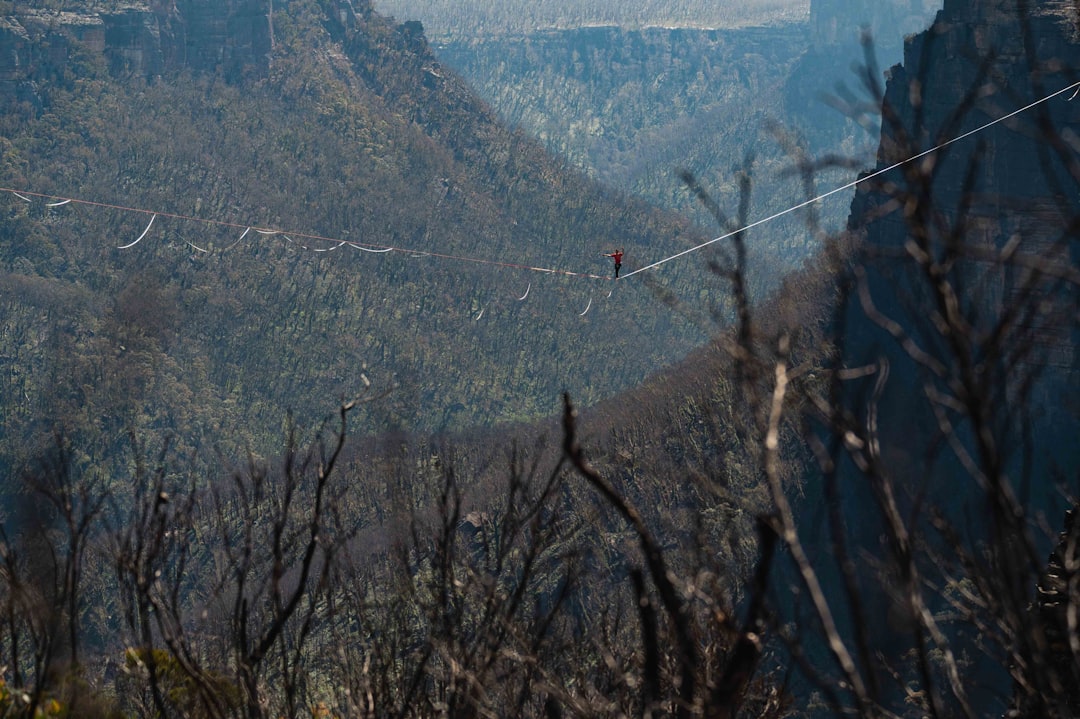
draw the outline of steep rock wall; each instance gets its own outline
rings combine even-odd
[[[901,208],[885,211],[897,202],[897,192],[882,187],[893,183],[902,193],[926,193],[921,205],[927,210],[931,244],[949,240],[942,228],[967,227],[967,240],[987,251],[998,251],[1013,238],[1019,238],[1022,253],[1039,258],[1061,242],[1063,228],[1069,228],[1080,212],[1076,191],[1076,154],[1062,143],[1080,120],[1080,106],[1065,95],[956,143],[934,157],[934,166],[918,177],[909,174],[919,167],[905,166],[874,183],[862,186],[852,206],[851,225],[865,234],[868,247],[902,249],[917,229],[912,217]],[[891,69],[885,95],[885,111],[877,170],[980,128],[1075,81],[1067,70],[1080,64],[1080,47],[1074,41],[1071,25],[1052,12],[1024,17],[1014,0],[967,2],[948,2],[932,28],[906,42],[904,63]],[[1032,317],[1052,364],[1062,367],[1075,365],[1075,345],[1066,325],[1037,326],[1038,318]],[[1003,266],[992,281],[979,277],[999,313],[1024,290],[1019,278]]]
[[[889,71],[874,178],[865,173],[851,206],[849,226],[856,249],[838,276],[842,296],[834,326],[839,345],[836,395],[843,398],[837,415],[852,432],[834,428],[836,488],[848,541],[869,557],[894,553],[880,509],[885,491],[910,532],[951,558],[956,545],[940,538],[953,530],[982,549],[997,538],[1032,537],[1036,558],[1050,551],[1052,538],[1035,527],[1040,516],[1060,517],[1074,492],[1080,457],[1080,367],[1078,363],[1080,287],[1075,280],[1080,263],[1080,173],[1075,128],[1080,126],[1080,101],[1069,101],[1080,64],[1080,47],[1068,19],[1040,4],[1039,13],[1025,14],[1020,0],[948,0],[931,28],[906,41],[903,62]],[[971,686],[997,688],[969,695],[974,716],[1004,716],[1016,692],[1017,707],[1076,680],[1019,667],[1011,674],[1005,662],[973,665]],[[870,645],[897,656],[911,650],[915,623],[899,615],[875,617],[872,612],[862,629]],[[871,579],[878,566],[870,561],[858,580],[864,606],[890,606],[899,590],[890,578]],[[982,641],[958,626],[945,629],[954,652],[968,646],[973,657],[984,653]],[[881,702],[899,708],[909,699],[899,691]],[[941,579],[933,562],[926,562],[927,585]],[[1034,583],[1018,578],[1018,592],[1032,592]],[[1023,716],[1053,716],[1045,712],[1024,710]],[[945,601],[929,606],[930,612],[944,611]]]
[[[1048,12],[1027,15],[1018,0],[949,0],[931,28],[907,40],[903,64],[890,69],[875,177],[860,185],[852,203],[849,226],[859,245],[848,279],[850,292],[839,327],[845,367],[878,367],[870,377],[846,385],[852,416],[876,426],[885,465],[907,492],[926,491],[926,501],[944,507],[959,522],[966,512],[984,512],[970,463],[1023,485],[1032,512],[1062,512],[1056,480],[1078,467],[1080,362],[1077,283],[1064,279],[1080,269],[1080,176],[1075,129],[1080,125],[1080,102],[1068,100],[1073,90],[1049,97],[1075,83],[1080,54],[1073,27],[1064,15]],[[855,483],[849,502],[872,502]],[[904,162],[944,143],[940,150]]]
[[[186,68],[201,72],[221,72],[231,80],[245,74],[263,75],[271,68],[274,48],[273,16],[275,1],[279,6],[286,0],[150,0],[152,1],[103,4],[56,12],[40,10],[17,3],[11,15],[0,19],[0,82],[12,87],[43,69],[61,70],[70,56],[70,43],[78,43],[83,50],[102,56],[113,74],[127,74],[151,78],[170,71]],[[345,23],[352,8],[350,0],[332,2]],[[47,56],[40,55],[40,47],[53,49]]]

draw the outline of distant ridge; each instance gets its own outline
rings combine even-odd
[[[420,20],[435,41],[452,39],[460,41],[549,30],[561,30],[595,26],[613,26],[625,29],[641,29],[655,27],[720,29],[805,21],[809,10],[809,0],[753,0],[741,2],[728,1],[701,3],[690,0],[668,0],[660,3],[630,2],[610,3],[598,0],[571,3],[516,0],[490,4],[465,2],[461,0],[436,0],[420,2],[416,0],[378,0],[374,6],[380,11],[399,18]]]

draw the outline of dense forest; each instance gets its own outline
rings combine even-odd
[[[397,23],[352,0],[291,0],[280,5],[194,0],[169,4],[5,3],[0,28],[0,410],[0,717],[626,717],[954,716],[1067,717],[1080,713],[1076,623],[1080,304],[1078,120],[1076,17],[1016,0],[949,0],[932,28],[906,42],[903,65],[858,76],[880,125],[875,156],[852,193],[846,232],[830,233],[813,206],[799,220],[820,247],[765,296],[752,279],[757,162],[747,141],[723,187],[687,167],[674,178],[707,217],[708,229],[602,186],[500,120],[430,49],[418,23]],[[627,243],[626,272],[696,246],[718,232],[725,237],[659,272],[611,280],[604,252]],[[824,170],[851,160],[795,155],[790,178],[804,197]]]

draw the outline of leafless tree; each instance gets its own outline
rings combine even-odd
[[[84,707],[76,679],[80,672],[82,630],[87,599],[82,589],[88,552],[97,535],[97,522],[109,497],[101,476],[76,468],[66,438],[56,434],[53,443],[25,474],[11,512],[0,529],[0,593],[4,609],[3,654],[14,686],[24,692],[23,707],[29,717],[50,699],[61,696],[68,705]]]
[[[295,429],[290,431],[280,467],[272,469],[254,458],[227,483],[202,489],[192,480],[174,493],[164,463],[151,473],[140,467],[130,512],[114,531],[117,573],[124,599],[127,627],[131,634],[130,664],[145,676],[154,712],[162,716],[178,715],[263,717],[270,715],[298,716],[309,709],[311,693],[310,643],[331,609],[328,600],[337,555],[352,537],[355,528],[334,506],[341,492],[333,480],[346,437],[346,417],[351,405],[341,407],[338,430],[328,444],[317,438],[307,450],[298,449]]]

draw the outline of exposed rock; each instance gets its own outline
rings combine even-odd
[[[177,7],[186,27],[186,58],[188,66],[202,70],[223,69],[229,77],[249,67],[263,73],[269,69],[272,60],[273,42],[271,0],[178,0]]]
[[[885,109],[876,170],[884,173],[861,185],[852,204],[850,227],[862,240],[863,297],[851,297],[845,361],[850,367],[889,361],[889,378],[884,390],[875,389],[876,377],[867,380],[864,397],[875,399],[881,447],[904,448],[906,455],[883,458],[899,474],[907,472],[959,503],[958,478],[971,478],[954,454],[938,449],[949,431],[958,443],[970,443],[971,417],[989,420],[996,471],[1011,477],[1034,476],[1048,481],[1062,467],[1075,466],[1080,361],[1076,285],[1032,270],[1045,267],[1068,273],[1080,266],[1080,246],[1075,235],[1080,209],[1073,130],[1080,125],[1080,102],[1068,100],[1073,91],[1046,99],[1077,81],[1070,68],[1080,67],[1080,48],[1062,14],[1044,13],[1025,17],[1015,0],[949,0],[932,28],[907,40],[903,64],[892,67],[885,92]],[[1025,432],[1038,437],[1048,452],[1024,458]],[[913,163],[905,161],[944,143],[948,146]],[[867,296],[872,302],[874,318],[864,312]],[[942,415],[960,426],[946,430]],[[984,404],[955,409],[967,400]]]
[[[949,0],[933,28],[908,40],[903,64],[892,68],[884,103],[897,121],[884,121],[877,167],[883,168],[945,140],[959,136],[1071,82],[1061,69],[1080,64],[1080,49],[1060,16],[1045,13],[1022,20],[1015,0],[972,1]],[[1036,258],[1060,241],[1062,231],[1080,212],[1080,201],[1064,189],[1076,185],[1065,162],[1040,135],[1033,112],[1012,123],[1002,122],[939,155],[933,183],[933,204],[941,227],[950,227],[963,220],[970,229],[968,236],[988,250],[999,250],[1014,237],[1021,239],[1021,251]],[[866,225],[862,222],[892,198],[864,187],[852,206],[852,221],[865,229],[869,241],[877,245],[902,248],[908,236],[908,221],[898,209]],[[1027,317],[1051,364],[1072,368],[1076,348],[1068,326],[1049,318]],[[1067,102],[1067,96],[1040,107],[1058,134],[1068,135],[1080,120],[1080,104]],[[1026,291],[1020,279],[1003,271],[985,297],[1002,309]],[[1039,65],[1037,74],[1028,65],[1029,52]],[[1037,39],[1031,48],[1025,47],[1025,36]],[[974,162],[979,169],[973,176],[969,173]],[[893,180],[903,185],[899,170]],[[967,106],[956,116],[966,97]]]
[[[1059,533],[1057,545],[1050,554],[1046,567],[1039,578],[1032,610],[1042,630],[1043,672],[1052,677],[1060,692],[1058,706],[1047,707],[1044,696],[1035,696],[1021,684],[1017,683],[1013,705],[1006,715],[1007,719],[1035,719],[1056,712],[1072,717],[1080,715],[1080,667],[1076,662],[1071,643],[1075,638],[1074,630],[1070,630],[1069,614],[1076,608],[1078,569],[1080,565],[1080,523],[1077,518],[1080,507],[1075,505],[1066,512],[1063,531]]]
[[[336,40],[341,40],[347,32],[355,30],[361,21],[361,16],[351,0],[334,0],[332,6],[328,11],[328,28]],[[369,4],[361,8],[361,13],[370,14],[371,9]]]
[[[212,72],[223,72],[227,78],[234,79],[246,73],[265,74],[271,66],[273,51],[272,0],[152,0],[145,2],[103,4],[78,12],[50,12],[17,6],[13,15],[0,19],[0,83],[16,83],[26,78],[32,67],[29,55],[35,45],[51,48],[45,59],[54,69],[62,68],[69,59],[71,42],[78,42],[84,50],[104,56],[112,73],[152,77],[182,68]],[[338,5],[347,23],[352,5],[348,0],[339,0]],[[50,42],[43,44],[30,41],[48,37]]]
[[[844,350],[837,366],[866,369],[868,377],[843,382],[844,417],[872,434],[873,469],[841,468],[840,488],[849,530],[859,546],[882,547],[880,517],[873,513],[876,472],[890,478],[899,514],[919,524],[933,506],[936,526],[950,526],[983,548],[983,537],[1011,538],[1008,519],[1025,528],[1032,518],[1059,511],[1063,493],[1057,479],[1075,477],[1079,431],[1078,286],[1032,269],[1074,274],[1080,263],[1077,223],[1080,211],[1074,128],[1080,123],[1080,102],[1069,101],[1080,51],[1060,13],[1023,17],[1015,0],[948,0],[933,27],[906,41],[903,62],[889,72],[875,177],[861,184],[851,206],[850,226],[860,247],[844,280],[848,293],[835,325]],[[1028,662],[1009,674],[979,667],[975,686],[1004,686],[1015,677],[1042,709],[1024,716],[1076,716],[1075,711],[1051,712],[1046,707],[1074,707],[1075,666],[1057,676]],[[969,695],[974,716],[1002,716],[1006,699],[989,691]],[[905,632],[874,621],[865,630],[873,646],[903,645]],[[1031,623],[1008,627],[1016,644],[1028,642]],[[1023,507],[1024,516],[1001,508],[1010,493]],[[960,647],[964,629],[949,628]]]
[[[29,35],[23,26],[11,18],[0,17],[0,97],[9,98],[16,97],[19,78],[23,73],[28,60]]]
[[[104,43],[106,53],[109,58],[113,71],[118,73],[129,72],[145,76],[160,75],[165,68],[162,34],[157,18],[150,10],[128,9],[114,14],[103,14],[101,18],[105,26]]]

